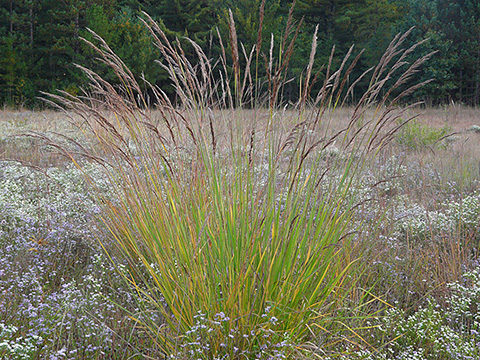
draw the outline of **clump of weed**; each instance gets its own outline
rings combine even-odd
[[[430,148],[444,148],[449,144],[446,142],[441,141],[448,139],[452,129],[446,124],[440,128],[436,128],[423,124],[418,119],[414,119],[405,123],[404,123],[397,133],[395,137],[396,142],[401,146],[402,146],[409,150],[418,151]],[[398,125],[403,124],[399,120]]]
[[[480,133],[480,125],[474,125],[470,126],[467,130],[468,132],[479,133]]]

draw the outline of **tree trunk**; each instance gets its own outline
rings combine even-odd
[[[74,45],[74,51],[75,53],[79,53],[79,49],[78,42],[80,30],[79,14],[80,10],[78,9],[76,9],[75,16],[75,25],[74,36],[75,40]]]
[[[10,33],[13,34],[13,0],[11,0],[10,3]]]
[[[480,48],[477,47],[477,54],[476,59],[475,74],[474,73],[475,80],[475,88],[473,106],[478,106],[480,102]]]
[[[33,48],[34,36],[34,21],[33,2],[30,6],[29,10],[30,22],[30,47]]]

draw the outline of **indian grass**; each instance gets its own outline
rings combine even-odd
[[[150,321],[132,316],[166,355],[178,358],[236,358],[298,355],[312,350],[305,344],[324,333],[332,332],[331,323],[341,323],[344,316],[340,310],[357,286],[356,282],[362,269],[361,262],[354,255],[361,223],[353,221],[355,202],[349,194],[365,161],[386,145],[399,127],[393,124],[401,114],[393,111],[401,96],[389,102],[388,95],[408,81],[428,56],[409,65],[404,59],[414,48],[401,49],[407,34],[395,37],[378,66],[364,73],[361,78],[371,75],[371,85],[355,107],[346,127],[329,134],[328,115],[352,93],[356,81],[347,88],[347,80],[359,58],[351,59],[352,47],[338,69],[333,69],[333,51],[328,65],[322,69],[324,81],[317,95],[310,92],[320,76],[311,74],[316,50],[316,33],[300,102],[290,112],[282,111],[281,92],[288,75],[288,64],[300,26],[294,27],[291,11],[277,59],[274,55],[273,36],[268,56],[255,49],[265,58],[268,87],[265,91],[250,75],[252,65],[258,77],[259,55],[254,65],[245,51],[247,67],[241,71],[233,15],[230,20],[230,36],[233,61],[232,74],[224,51],[219,63],[210,61],[199,46],[192,42],[197,55],[196,64],[186,57],[180,45],[171,43],[157,24],[145,14],[145,23],[162,55],[160,65],[169,73],[178,101],[174,102],[160,89],[150,84],[150,96],[154,97],[155,109],[150,108],[140,85],[122,61],[101,38],[96,37],[98,46],[87,41],[98,53],[100,60],[112,68],[120,80],[121,86],[113,86],[92,70],[80,67],[91,80],[90,92],[81,97],[49,95],[51,99],[77,114],[97,141],[97,146],[66,153],[81,168],[80,156],[101,163],[112,184],[114,200],[96,196],[103,209],[100,219],[130,267],[117,269],[136,290],[139,303],[146,310],[161,313],[163,321]],[[349,155],[337,161],[326,161],[325,152],[335,144]],[[404,96],[421,85],[415,83],[400,94]],[[399,70],[403,71],[394,83],[388,82]],[[351,334],[359,337],[356,330],[345,325]],[[254,108],[253,114],[245,110],[243,106]],[[246,78],[240,88],[241,72]],[[373,109],[373,117],[366,117]]]

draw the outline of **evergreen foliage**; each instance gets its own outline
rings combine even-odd
[[[187,53],[187,57],[194,57],[195,51],[186,38],[192,39],[203,48],[211,48],[207,55],[217,60],[221,53],[220,46],[211,40],[217,29],[224,38],[229,36],[228,25],[230,8],[236,23],[239,51],[243,52],[242,44],[256,44],[256,35],[261,22],[264,34],[272,34],[276,40],[282,38],[292,0],[265,0],[262,22],[260,15],[261,0],[176,0],[172,1],[162,0],[68,0],[60,2],[52,0],[0,0],[0,105],[33,107],[41,105],[37,98],[41,91],[51,92],[60,89],[77,95],[87,82],[74,63],[90,65],[96,55],[79,38],[93,39],[87,28],[96,32],[118,53],[137,78],[145,77],[149,82],[163,88],[170,95],[174,91],[166,86],[166,73],[160,66],[150,65],[154,59],[162,60],[159,53],[148,39],[146,29],[141,20],[142,11],[152,16],[160,25],[170,40],[178,39]],[[404,31],[415,25],[411,42],[426,38],[431,39],[411,55],[413,59],[437,49],[437,54],[419,76],[435,80],[409,100],[426,100],[434,104],[454,101],[471,105],[480,105],[480,6],[477,0],[360,0],[298,0],[295,5],[294,16],[297,24],[304,22],[297,35],[297,48],[290,60],[288,76],[293,80],[286,86],[282,95],[285,101],[295,101],[299,97],[301,80],[305,70],[301,65],[310,52],[311,40],[308,36],[318,24],[319,45],[316,56],[324,62],[328,60],[333,44],[340,59],[354,43],[357,50],[366,49],[358,68],[359,74],[377,62],[383,50],[397,32]],[[269,44],[267,40],[261,44],[260,54],[269,52]],[[246,55],[250,54],[251,48],[245,48]],[[334,69],[341,65],[333,63]]]

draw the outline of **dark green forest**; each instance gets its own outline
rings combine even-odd
[[[93,35],[86,29],[91,29],[105,40],[125,62],[138,78],[145,77],[150,83],[160,86],[168,93],[174,93],[169,89],[166,74],[155,61],[161,58],[141,20],[144,11],[158,22],[168,36],[183,43],[188,55],[194,57],[195,52],[185,39],[192,39],[201,45],[212,61],[219,58],[221,49],[217,34],[217,29],[224,40],[228,38],[228,9],[232,10],[236,25],[239,44],[243,44],[248,54],[257,40],[260,19],[259,12],[262,0],[0,0],[0,106],[38,108],[44,106],[38,98],[41,92],[53,92],[60,89],[76,95],[86,86],[87,80],[75,64],[93,68],[115,83],[115,75],[97,62],[95,52],[81,38],[94,41]],[[480,0],[297,0],[293,12],[296,25],[302,23],[289,67],[291,81],[283,94],[285,101],[294,101],[299,91],[298,85],[307,64],[315,26],[319,26],[318,39],[317,64],[328,62],[332,47],[337,55],[333,67],[338,66],[351,45],[355,44],[354,55],[365,49],[359,64],[358,74],[377,63],[386,47],[396,34],[415,26],[405,47],[423,39],[430,39],[412,52],[410,61],[432,51],[438,51],[418,75],[417,80],[434,79],[408,100],[421,100],[433,105],[455,102],[470,105],[480,105]],[[276,40],[282,38],[292,1],[283,0],[266,0],[264,12],[262,52],[268,53],[271,33]],[[359,82],[359,87],[369,86]]]

